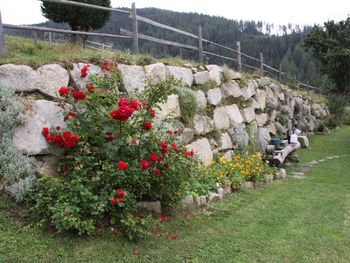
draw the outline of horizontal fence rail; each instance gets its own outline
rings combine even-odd
[[[127,15],[132,21],[132,31],[124,29],[120,29],[120,34],[112,34],[92,32],[88,32],[76,31],[36,26],[30,26],[2,24],[0,11],[0,57],[5,55],[5,45],[3,40],[4,32],[3,28],[14,29],[18,29],[31,30],[36,43],[37,40],[37,31],[45,32],[49,32],[49,41],[51,45],[51,33],[69,34],[104,37],[124,39],[129,39],[133,41],[133,52],[139,53],[139,39],[164,45],[187,49],[198,52],[198,59],[202,64],[205,56],[211,56],[229,61],[236,62],[239,71],[244,67],[252,70],[259,71],[262,75],[265,73],[271,75],[287,85],[292,85],[287,79],[287,73],[281,71],[281,66],[277,69],[265,63],[263,54],[260,52],[260,59],[241,52],[241,46],[240,42],[235,43],[235,48],[226,46],[207,39],[203,38],[202,33],[202,27],[198,25],[198,33],[196,34],[157,22],[148,18],[137,15],[135,3],[132,4],[131,11],[120,9],[89,4],[78,2],[74,2],[67,0],[39,0],[39,1],[94,9],[118,13]],[[192,38],[198,40],[198,46],[162,39],[139,33],[138,30],[138,23],[144,23]],[[231,52],[232,57],[204,50],[203,44],[214,46]],[[295,78],[292,82],[299,88],[321,92],[321,89],[301,82]],[[85,47],[102,50],[106,48],[113,49],[113,47],[103,44],[89,41],[85,43]],[[248,60],[254,61],[256,65],[251,65]],[[245,58],[245,63],[242,62],[242,57]],[[98,46],[91,46],[93,44]]]

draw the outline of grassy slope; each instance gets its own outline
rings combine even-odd
[[[140,243],[140,252],[138,256],[133,255],[133,244],[108,230],[99,237],[80,238],[76,237],[44,235],[36,228],[23,227],[16,219],[18,210],[4,196],[0,196],[0,262],[170,262],[350,262],[350,157],[343,157],[318,164],[306,174],[309,178],[305,180],[286,179],[256,190],[237,194],[219,204],[213,205],[211,212],[187,219],[176,221],[178,236],[177,240],[168,241],[152,238]],[[311,138],[311,149],[298,151],[303,162],[334,155],[350,154],[350,127],[345,127],[329,136],[315,136]]]
[[[53,63],[66,64],[69,62],[93,62],[97,63],[106,58],[114,60],[120,63],[141,65],[155,63],[158,61],[173,65],[182,65],[188,63],[195,65],[199,64],[193,61],[189,61],[179,58],[166,58],[157,60],[154,58],[146,54],[133,54],[129,52],[115,51],[114,52],[108,51],[99,51],[88,49],[84,49],[79,46],[68,44],[54,44],[50,46],[48,42],[39,41],[37,46],[34,45],[34,41],[31,39],[5,35],[5,44],[7,51],[7,56],[3,58],[0,58],[0,65],[9,63],[29,65],[36,68],[44,64]]]

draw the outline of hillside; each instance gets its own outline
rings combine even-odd
[[[320,70],[320,66],[319,62],[313,59],[310,54],[305,52],[301,46],[302,40],[306,30],[297,26],[290,35],[284,30],[285,34],[281,36],[270,35],[262,33],[263,31],[268,32],[272,25],[265,25],[265,29],[262,22],[235,20],[212,16],[194,13],[185,13],[175,12],[153,8],[145,8],[143,9],[138,9],[138,14],[151,19],[189,32],[196,33],[199,24],[203,25],[203,36],[207,39],[228,46],[234,47],[237,40],[241,41],[242,52],[255,57],[259,57],[259,52],[263,52],[266,63],[277,68],[282,62],[282,70],[289,73],[291,79],[295,77],[302,81],[317,86],[321,84]],[[150,42],[140,41],[140,46],[141,52],[150,54],[155,57],[178,56],[190,59],[196,59],[198,55],[193,52],[173,47],[169,47],[156,44]],[[148,35],[164,39],[196,45],[196,41],[187,37],[143,23],[139,23],[139,32]],[[114,34],[119,34],[121,28],[131,30],[131,22],[126,16],[122,15],[113,14],[110,20],[103,28],[97,31]],[[115,40],[100,38],[99,42],[112,42],[117,49],[124,50],[130,50],[131,44],[131,40]],[[218,50],[212,46],[205,46],[204,48],[209,51],[216,51],[223,55],[231,56],[233,55],[224,50]],[[68,26],[63,24],[55,24],[51,22],[47,22],[39,25],[46,26],[64,28],[68,28]],[[224,63],[215,58],[210,57],[208,63]],[[32,32],[22,32],[18,31],[10,31],[13,33],[23,35],[30,35]]]

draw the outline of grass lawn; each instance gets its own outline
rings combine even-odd
[[[297,180],[290,178],[273,183],[255,190],[236,194],[222,202],[212,205],[209,211],[197,216],[180,219],[167,223],[176,225],[177,240],[152,237],[139,243],[139,255],[133,255],[133,244],[108,229],[96,237],[80,237],[44,234],[37,228],[23,226],[20,220],[20,210],[3,195],[0,196],[0,262],[169,262],[340,262],[350,262],[350,157],[347,156],[317,164],[305,174],[308,178],[304,180]],[[350,154],[350,127],[345,127],[328,136],[315,136],[311,138],[311,149],[298,151],[302,162],[320,159],[329,156]]]

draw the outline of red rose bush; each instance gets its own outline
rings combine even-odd
[[[197,174],[197,164],[193,151],[189,151],[178,141],[181,131],[172,131],[155,122],[157,105],[163,102],[172,91],[173,81],[168,81],[147,87],[144,93],[131,97],[120,91],[120,80],[117,65],[106,60],[102,62],[103,76],[88,75],[88,66],[83,66],[80,77],[88,81],[85,87],[61,87],[57,90],[63,100],[62,106],[65,111],[64,118],[68,128],[57,128],[43,127],[41,134],[44,140],[54,148],[61,148],[60,162],[61,174],[58,178],[42,177],[30,195],[31,215],[44,224],[53,226],[59,231],[70,231],[89,234],[94,232],[96,227],[107,223],[117,225],[126,232],[127,236],[132,239],[146,233],[145,219],[137,216],[137,201],[159,200],[164,208],[176,206],[186,193],[188,186]]]

